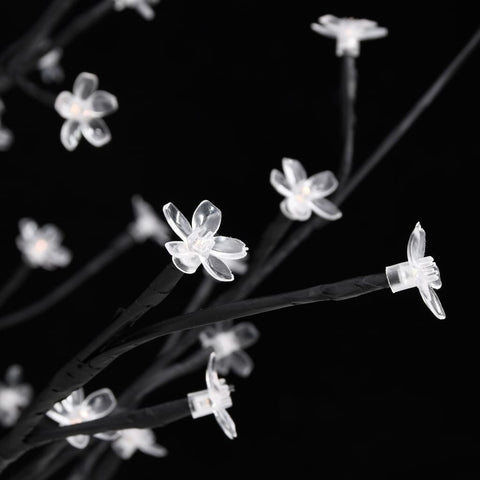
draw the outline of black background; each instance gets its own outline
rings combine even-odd
[[[189,217],[198,203],[206,197],[223,210],[221,233],[243,239],[253,251],[262,229],[276,214],[281,197],[269,186],[268,174],[286,156],[301,160],[310,175],[325,169],[335,170],[341,149],[339,127],[339,60],[335,55],[335,42],[312,33],[309,24],[325,13],[374,19],[390,30],[388,38],[362,43],[359,61],[358,116],[355,165],[359,166],[473,34],[477,18],[460,4],[448,7],[383,3],[381,7],[355,2],[162,0],[155,21],[147,23],[133,11],[112,14],[65,50],[65,83],[52,91],[69,90],[78,72],[91,71],[100,77],[100,87],[118,96],[120,110],[107,119],[114,140],[99,150],[83,140],[75,152],[67,152],[58,140],[62,119],[55,112],[14,89],[3,97],[7,110],[3,121],[16,135],[15,145],[0,158],[0,206],[1,277],[5,282],[21,261],[15,246],[18,219],[26,216],[60,225],[75,256],[70,268],[52,273],[37,270],[3,311],[12,310],[42,296],[73,273],[131,222],[130,196],[138,192],[158,209],[171,200]],[[475,52],[434,104],[343,207],[344,218],[311,237],[254,295],[274,293],[384,270],[385,266],[405,260],[408,236],[419,219],[427,233],[427,253],[435,256],[445,284],[439,293],[448,316],[445,321],[436,320],[413,290],[393,295],[387,290],[348,302],[303,306],[254,318],[263,335],[251,352],[257,367],[249,380],[229,379],[236,387],[232,412],[240,436],[234,442],[227,440],[212,418],[183,421],[157,432],[158,441],[171,451],[164,461],[138,454],[124,466],[117,478],[158,478],[162,476],[243,478],[256,472],[297,474],[302,478],[478,478],[480,450],[477,380],[477,316],[474,293],[465,293],[476,264],[475,251],[466,246],[477,217],[467,184],[478,161],[479,53]],[[164,250],[149,241],[126,254],[65,302],[25,325],[1,333],[0,371],[15,361],[25,366],[26,378],[39,390],[56,369],[108,322],[118,307],[128,305],[170,259]],[[0,45],[7,45],[25,31],[48,3],[18,0],[0,5]],[[87,391],[107,386],[117,393],[146,366],[160,343],[125,356],[92,382]],[[148,403],[167,401],[204,387],[202,371],[161,389]],[[185,277],[179,288],[151,319],[180,311],[203,274]],[[93,4],[84,0],[77,11]]]

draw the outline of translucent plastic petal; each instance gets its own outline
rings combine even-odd
[[[67,266],[71,262],[72,256],[71,252],[67,249],[63,247],[57,247],[49,253],[49,261],[56,267],[62,267]]]
[[[119,457],[124,460],[131,458],[137,449],[135,445],[127,441],[121,437],[112,443],[112,448]]]
[[[367,40],[380,38],[384,37],[388,34],[388,30],[386,28],[380,27],[376,27],[378,28],[373,28],[363,31],[361,35],[358,37],[362,40]]]
[[[19,222],[19,229],[22,237],[27,240],[31,239],[35,236],[38,229],[38,226],[36,222],[29,218],[22,218]]]
[[[68,397],[63,401],[69,401],[72,406],[79,406],[83,401],[85,397],[83,388],[79,388],[71,393],[69,397]]]
[[[221,358],[217,358],[215,366],[217,371],[220,375],[226,375],[230,372],[231,368],[231,355],[226,356]]]
[[[91,393],[90,395],[86,397],[83,403],[82,408],[84,414],[84,418],[88,418],[88,420],[92,420],[104,417],[112,412],[116,408],[117,402],[111,390],[107,388],[105,388]]]
[[[89,109],[93,112],[95,116],[99,116],[101,117],[112,113],[118,109],[118,102],[116,97],[110,93],[102,90],[99,90],[94,92],[88,100],[88,105]]]
[[[173,257],[172,260],[175,266],[181,271],[187,274],[192,274],[196,272],[201,263],[200,257],[192,252],[189,256],[185,255],[181,257]]]
[[[209,359],[207,366],[206,373],[205,375],[207,388],[209,391],[217,389],[219,384],[219,379],[216,370],[216,357],[214,353],[211,353]]]
[[[415,227],[410,236],[407,247],[407,255],[408,261],[414,265],[417,265],[418,261],[425,256],[426,239],[426,235],[425,230],[421,226],[418,221]]]
[[[236,427],[234,422],[230,415],[229,415],[227,411],[222,409],[220,410],[214,411],[215,418],[225,434],[229,439],[233,439],[237,437]]]
[[[120,437],[120,432],[118,431],[105,431],[107,432],[103,432],[94,434],[94,437],[105,441],[112,441]]]
[[[336,37],[336,33],[331,30],[323,25],[315,23],[312,23],[311,26],[312,30],[321,35],[332,38]]]
[[[236,337],[239,344],[242,349],[248,348],[258,341],[260,334],[258,330],[253,323],[247,322],[243,322],[236,325],[232,329]]]
[[[424,302],[427,306],[438,319],[445,319],[446,315],[444,310],[438,297],[435,291],[426,284],[421,283],[418,287],[421,295]]]
[[[172,241],[165,243],[165,247],[169,254],[173,256],[180,257],[183,255],[192,255],[192,254],[183,241]]]
[[[22,376],[22,370],[23,370],[21,366],[17,364],[13,364],[8,367],[5,374],[5,381],[8,386],[13,386],[17,385],[21,382]]]
[[[87,447],[89,443],[90,437],[86,435],[78,435],[74,436],[68,437],[66,439],[70,445],[71,445],[75,448],[79,449],[83,449]]]
[[[242,350],[237,351],[232,353],[230,357],[231,370],[237,375],[241,377],[248,377],[253,370],[254,364],[251,358],[247,353]]]
[[[270,176],[270,182],[273,187],[277,190],[277,192],[286,197],[290,196],[292,194],[291,187],[288,182],[284,174],[276,169],[272,169]]]
[[[46,413],[47,418],[48,417],[60,425],[66,425],[70,423],[68,417],[65,416],[58,412],[53,409],[52,409],[47,412]]]
[[[61,231],[55,226],[51,224],[45,224],[41,229],[41,237],[47,241],[53,243],[60,243],[63,239],[63,235]]]
[[[314,212],[319,216],[328,220],[336,220],[342,217],[342,213],[337,206],[327,199],[323,198],[318,198],[310,201],[311,207]]]
[[[214,255],[210,255],[207,259],[202,259],[202,263],[207,272],[215,279],[219,281],[229,282],[234,280],[234,276],[228,266],[220,259]]]
[[[189,222],[185,217],[174,204],[170,202],[163,206],[163,212],[168,223],[172,229],[181,239],[185,241],[192,232],[192,228]]]
[[[238,239],[230,237],[220,236],[216,236],[214,239],[215,242],[211,253],[223,259],[229,259],[234,260],[244,258],[247,254],[247,248],[244,242]]]
[[[88,142],[97,147],[101,147],[107,143],[111,140],[111,134],[109,129],[104,120],[100,118],[92,118],[86,122],[81,124],[81,130],[84,136]]]
[[[62,91],[56,98],[54,106],[59,115],[66,119],[72,118],[72,106],[75,101],[74,96],[70,92],[66,91]]]
[[[214,236],[220,227],[222,215],[220,210],[208,200],[203,200],[198,206],[195,211],[193,215],[192,224],[193,229],[196,230],[204,226],[205,232],[212,232]]]
[[[330,171],[324,171],[314,175],[308,179],[306,185],[310,188],[311,192],[311,198],[316,198],[325,197],[329,195],[336,190],[338,186],[338,182],[334,174]]]
[[[307,177],[305,170],[300,162],[294,159],[284,158],[282,161],[282,165],[287,181],[291,187],[295,186],[299,182],[306,179]]]
[[[152,444],[145,444],[140,446],[139,449],[144,453],[158,458],[167,456],[169,454],[168,453],[167,449],[162,446],[155,443],[150,443]]]
[[[79,122],[75,120],[66,120],[62,126],[60,135],[61,141],[64,146],[67,150],[72,151],[77,147],[80,140],[82,131]]]
[[[309,219],[313,210],[304,202],[301,206],[297,205],[298,203],[291,196],[282,201],[280,205],[280,208],[283,214],[288,218],[292,220],[305,221]]]
[[[136,5],[136,9],[142,17],[146,20],[153,20],[155,16],[155,12],[151,6],[146,2],[142,1],[138,1]]]
[[[91,73],[83,72],[77,76],[73,86],[73,94],[83,100],[85,100],[97,89],[98,85],[98,77]]]

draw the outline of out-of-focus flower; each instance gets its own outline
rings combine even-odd
[[[0,383],[0,424],[4,427],[11,427],[15,425],[23,409],[28,406],[33,396],[33,388],[29,385],[22,382],[22,368],[18,365],[12,365],[6,370],[5,381]]]
[[[311,27],[314,31],[324,36],[337,39],[336,51],[337,56],[341,56],[348,55],[354,57],[358,57],[360,50],[360,41],[380,38],[386,36],[388,32],[386,28],[378,26],[376,22],[365,19],[343,18],[338,18],[332,15],[325,15],[319,18],[318,23],[313,23]]]
[[[337,206],[325,197],[334,192],[338,186],[338,182],[334,174],[330,171],[324,171],[316,174],[308,178],[304,168],[299,161],[287,158],[283,158],[282,163],[284,174],[277,169],[271,170],[270,181],[273,187],[282,195],[286,197],[280,204],[281,211],[288,218],[292,220],[307,221],[310,217],[312,212],[321,217],[328,220],[336,220],[342,217],[342,213]]]
[[[120,11],[126,8],[131,8],[136,9],[139,14],[146,20],[152,20],[155,16],[155,12],[151,5],[158,4],[160,0],[114,0],[114,6],[116,10]]]
[[[63,53],[62,48],[54,48],[48,52],[44,55],[38,60],[37,65],[41,78],[43,82],[48,84],[53,83],[61,83],[64,79],[65,75],[60,63]]]
[[[98,78],[93,74],[84,72],[79,74],[74,83],[73,92],[63,91],[56,97],[55,108],[60,115],[66,119],[61,130],[61,142],[69,152],[75,149],[83,135],[89,143],[97,147],[103,146],[111,140],[111,134],[102,117],[114,112],[119,106],[115,96],[105,91],[97,90]]]
[[[80,388],[63,400],[55,404],[52,409],[45,413],[48,417],[56,422],[61,426],[72,425],[102,418],[110,414],[116,407],[117,403],[113,394],[110,389],[104,388],[93,392],[85,398],[83,388]],[[66,439],[74,448],[83,449],[88,445],[90,438],[88,435],[74,435]],[[104,432],[93,435],[103,440],[112,440],[118,437],[118,432]]]
[[[446,318],[446,314],[434,289],[439,289],[442,285],[439,269],[431,256],[425,257],[426,237],[425,231],[418,222],[410,236],[407,247],[407,255],[408,261],[398,264],[392,266],[386,267],[386,274],[392,293],[415,287],[417,287],[424,302],[427,306],[437,318],[442,319]]]
[[[227,375],[231,369],[236,374],[242,377],[246,377],[250,375],[254,366],[252,359],[244,350],[256,343],[260,335],[256,327],[251,322],[242,322],[227,330],[220,330],[212,326],[208,327],[200,333],[199,338],[201,343],[204,348],[212,348],[216,356],[216,369],[222,375]]]
[[[27,218],[23,218],[19,222],[20,235],[16,239],[17,246],[22,253],[25,262],[32,268],[41,267],[48,270],[52,270],[58,267],[65,267],[70,263],[72,255],[70,251],[61,245],[63,234],[56,226],[49,224],[39,227],[35,221]]]
[[[0,98],[0,151],[7,151],[10,147],[13,141],[13,133],[7,128],[2,125],[2,117],[4,110],[5,112],[5,107],[3,102]]]
[[[169,452],[162,446],[156,443],[156,439],[154,433],[151,429],[135,429],[126,429],[119,432],[119,437],[112,442],[112,448],[119,457],[125,460],[129,459],[138,450],[148,455],[156,457],[165,457]]]
[[[226,384],[224,379],[219,379],[215,367],[215,355],[213,352],[210,356],[206,372],[206,378],[207,388],[208,389],[188,394],[188,398],[191,414],[194,419],[202,417],[213,413],[218,423],[228,438],[233,439],[237,436],[235,424],[226,410],[232,406],[231,394],[232,388]]]
[[[235,278],[224,260],[237,260],[246,256],[248,249],[243,242],[235,238],[215,235],[219,228],[221,221],[221,211],[208,200],[203,200],[194,212],[191,224],[173,203],[168,203],[163,207],[163,211],[169,225],[183,241],[172,241],[165,244],[167,251],[172,255],[175,266],[184,273],[193,274],[201,264],[212,277],[219,281],[231,281]]]
[[[136,195],[132,197],[132,204],[135,216],[135,220],[129,227],[129,231],[133,238],[138,242],[143,242],[148,239],[151,238],[163,247],[165,243],[169,238],[169,230],[167,224],[160,219],[151,205],[144,201],[140,195]]]

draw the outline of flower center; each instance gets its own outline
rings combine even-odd
[[[194,252],[203,257],[207,258],[215,243],[213,236],[213,232],[205,232],[204,228],[201,228],[194,231],[188,236],[187,241],[187,245],[189,250]]]
[[[311,193],[311,189],[309,185],[304,182],[301,182],[295,186],[294,191],[294,197],[297,201],[302,203],[308,200]]]
[[[40,254],[44,254],[48,247],[48,242],[44,239],[39,239],[35,242],[34,247],[34,249],[35,253]]]

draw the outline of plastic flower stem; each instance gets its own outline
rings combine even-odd
[[[27,279],[32,270],[28,265],[22,262],[15,270],[12,276],[7,282],[0,290],[0,307],[21,287]]]
[[[106,452],[108,456],[111,451],[111,445],[109,442],[101,441],[95,443],[87,452],[82,455],[82,451],[77,449],[78,455],[81,457],[70,473],[66,478],[66,480],[93,480],[97,463]],[[121,463],[122,459],[115,455]]]
[[[53,290],[43,298],[19,310],[0,317],[0,330],[12,327],[20,324],[43,313],[56,305],[82,285],[88,280],[97,274],[116,259],[123,253],[136,244],[131,236],[125,232],[116,237],[105,250],[88,262],[84,267],[62,284]]]
[[[117,455],[112,451],[108,451],[106,454],[97,465],[94,472],[90,477],[82,477],[86,480],[109,480],[115,477],[120,467],[122,466],[123,460]]]
[[[33,477],[36,480],[45,480],[49,479],[54,476],[57,472],[63,468],[71,462],[80,454],[85,454],[85,451],[83,450],[72,448],[67,448],[50,463],[45,469],[41,471],[37,471],[35,476],[17,480],[32,480]],[[65,447],[68,447],[68,443],[61,441],[59,443],[63,443]],[[105,445],[109,446],[107,442],[101,442],[107,444]]]
[[[81,434],[90,435],[107,431],[113,431],[132,428],[156,428],[163,427],[191,415],[187,397],[177,400],[154,406],[136,410],[130,410],[112,414],[97,420],[79,423],[63,427],[47,428],[43,428],[29,435],[25,438],[25,442],[30,448],[35,447],[71,436]]]

